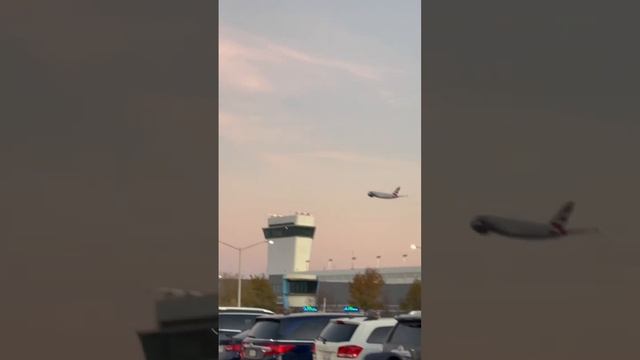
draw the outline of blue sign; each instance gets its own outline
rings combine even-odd
[[[358,307],[352,306],[345,306],[343,309],[344,312],[355,313],[360,312],[360,309]]]
[[[314,306],[310,306],[306,305],[308,306],[304,306],[303,311],[304,312],[318,312],[318,308]]]

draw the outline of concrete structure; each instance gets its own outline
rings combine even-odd
[[[274,286],[274,290],[278,291],[279,300],[284,307],[296,309],[309,305],[327,308],[329,310],[337,310],[349,304],[349,284],[357,274],[363,274],[366,269],[346,269],[344,270],[312,271],[287,274],[283,276],[272,279],[272,283],[281,282],[281,287]],[[397,309],[404,299],[412,283],[417,280],[421,282],[421,267],[394,267],[376,269],[382,276],[385,282],[382,292],[382,299],[389,309]]]
[[[273,241],[268,250],[268,258],[267,275],[283,275],[288,273],[306,271],[309,269],[309,263],[313,238],[315,233],[314,217],[307,213],[298,213],[288,216],[271,216],[268,220],[268,227],[263,228],[265,239]]]
[[[283,276],[283,287],[280,299],[284,308],[302,308],[307,305],[312,306],[317,306],[315,294],[316,294],[318,285],[317,278],[314,274],[292,273]]]
[[[421,267],[389,267],[375,269],[380,272],[386,284],[412,284],[416,279],[421,280]],[[310,271],[303,273],[315,275],[319,281],[323,282],[346,283],[350,282],[356,274],[364,272],[364,269],[337,269],[334,270]]]

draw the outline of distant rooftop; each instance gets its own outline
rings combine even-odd
[[[314,226],[314,217],[309,213],[298,212],[288,215],[271,215],[268,219],[268,224],[269,226],[289,224],[293,224],[303,226]]]
[[[385,283],[390,284],[407,284],[411,283],[416,279],[420,280],[422,270],[420,266],[416,267],[395,267],[379,268],[375,269],[383,276]],[[306,277],[306,275],[316,275],[319,281],[328,282],[350,282],[356,274],[364,273],[365,269],[363,267],[358,269],[342,269],[299,272],[287,274],[288,279],[296,276],[294,275],[302,275],[302,277]]]

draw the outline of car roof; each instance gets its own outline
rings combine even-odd
[[[413,321],[421,321],[421,316],[417,315],[403,314],[405,315],[399,315],[394,318],[399,322],[408,321],[406,322]]]
[[[275,314],[273,311],[265,309],[260,308],[248,307],[218,307],[218,309],[219,313],[232,312],[257,313],[260,314]]]
[[[358,324],[366,320],[366,317],[343,317],[339,318],[331,319],[331,322],[338,322],[338,321],[347,323],[352,324]]]
[[[331,322],[342,322],[348,324],[357,325],[361,325],[368,324],[375,325],[381,323],[386,323],[393,324],[397,322],[397,320],[393,318],[379,318],[373,319],[365,317],[357,317],[355,318],[340,318],[332,319]]]
[[[232,336],[232,338],[243,338],[247,336],[251,330],[250,328]]]
[[[286,315],[281,314],[261,316],[258,320],[278,320],[290,318],[318,317],[327,317],[336,318],[340,317],[345,318],[351,318],[359,315],[350,315],[342,313],[335,313],[313,312],[315,313],[307,312],[303,312],[301,313],[294,313]]]

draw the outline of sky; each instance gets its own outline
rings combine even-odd
[[[212,292],[216,287],[217,158],[216,153],[216,92],[215,3],[207,2],[176,5],[168,1],[85,1],[65,0],[54,3],[30,1],[3,2],[0,6],[0,44],[4,52],[0,59],[0,145],[0,169],[0,281],[3,287],[0,299],[1,338],[0,359],[50,359],[143,360],[142,350],[135,331],[155,329],[154,305],[160,286]]]
[[[376,266],[376,256],[382,256],[381,266],[415,266],[420,264],[420,253],[409,249],[410,244],[421,242],[421,212],[420,1],[324,1],[320,2],[280,1],[224,1],[220,1],[219,67],[219,161],[219,240],[241,247],[263,240],[262,228],[266,226],[268,214],[287,214],[300,211],[313,213],[317,226],[310,265],[311,269],[321,270],[332,257],[334,268],[349,268],[352,252],[357,257],[355,267]],[[243,256],[243,274],[257,274],[266,271],[266,245],[249,249]],[[221,273],[237,273],[237,252],[221,245],[219,263]],[[399,185],[408,197],[392,201],[375,200],[365,196],[371,190],[392,192]]]
[[[424,64],[423,182],[429,186],[423,189],[423,316],[429,320],[423,330],[427,359],[501,359],[546,360],[621,358],[638,358],[640,353],[636,344],[640,315],[637,305],[640,300],[640,247],[637,224],[640,141],[638,94],[640,49],[632,44],[638,31],[637,9],[614,4],[568,1],[514,2],[497,0],[451,2],[425,1],[423,44]],[[515,241],[494,236],[484,237],[472,232],[468,224],[475,214],[493,214],[547,222],[567,199],[577,202],[569,226],[601,228],[602,235],[575,237],[544,243]]]

